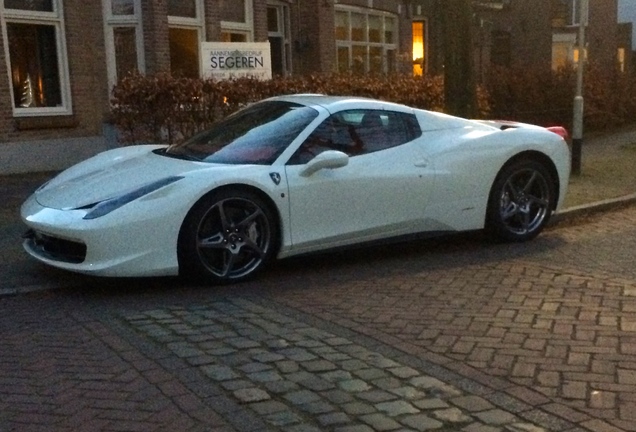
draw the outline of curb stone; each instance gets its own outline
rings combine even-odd
[[[550,221],[549,225],[553,226],[563,222],[571,221],[578,217],[596,214],[606,211],[609,211],[622,208],[636,203],[636,193],[614,198],[587,204],[566,208],[553,215]]]

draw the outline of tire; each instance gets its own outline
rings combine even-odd
[[[510,242],[523,242],[534,238],[541,232],[549,220],[556,203],[556,185],[548,169],[542,163],[532,160],[521,160],[505,166],[498,175],[492,187],[489,198],[486,221],[486,231],[494,240]]]
[[[257,195],[249,192],[237,190],[223,190],[206,195],[191,209],[182,226],[178,242],[178,254],[180,274],[189,278],[215,284],[224,284],[242,281],[251,277],[263,268],[274,256],[278,248],[279,228],[273,213],[267,204]]]

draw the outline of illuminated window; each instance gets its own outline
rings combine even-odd
[[[199,51],[203,30],[203,6],[201,0],[169,0],[168,5],[168,11],[170,62],[171,72],[173,76],[181,76],[195,78],[200,76],[199,69],[200,71]]]
[[[625,48],[618,48],[617,57],[618,65],[620,73],[624,73],[626,68],[625,64],[626,60]]]
[[[574,48],[573,51],[573,63],[577,66],[580,60],[580,52],[578,48]],[[584,52],[584,61],[587,61],[587,49],[585,49]]]
[[[552,46],[552,69],[557,70],[575,64],[578,60],[578,52],[576,49],[576,35],[572,33],[557,33],[553,35]]]
[[[553,44],[552,49],[552,70],[558,70],[564,68],[568,65],[569,46],[566,44],[560,43],[558,44]]]
[[[143,52],[143,35],[141,31],[141,0],[103,0],[105,23],[105,37],[109,88],[115,85],[118,80],[133,72],[143,72],[145,68]]]
[[[5,0],[0,3],[0,15],[2,23],[2,30],[6,38],[5,52],[9,62],[9,69],[13,107],[13,111],[15,116],[67,114],[71,112],[68,72],[61,0],[35,0],[31,1]]]
[[[356,7],[337,6],[335,17],[335,33],[337,56],[337,69],[341,72],[349,71],[362,74],[367,73],[373,73],[377,74],[395,71],[395,56],[397,48],[397,16],[386,12],[374,11]]]
[[[416,76],[423,76],[426,72],[426,39],[425,22],[421,21],[417,21],[412,23],[413,43],[413,74]]]

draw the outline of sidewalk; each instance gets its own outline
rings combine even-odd
[[[593,134],[583,140],[581,175],[570,178],[568,197],[566,197],[566,208],[597,202],[629,195],[636,193],[636,126],[630,126],[612,133]]]
[[[594,134],[584,139],[582,153],[581,174],[577,176],[571,176],[563,210],[552,220],[556,222],[571,219],[581,215],[607,210],[636,202],[636,126],[630,126],[612,133]]]

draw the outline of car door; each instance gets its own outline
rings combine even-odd
[[[427,200],[433,186],[433,172],[420,141],[421,131],[414,114],[379,110],[348,110],[333,114],[314,130],[287,163],[286,170],[289,194],[292,248],[297,253],[421,231],[426,228],[425,212]],[[348,164],[339,168],[324,168],[307,175],[306,169],[313,157],[327,150],[343,152],[349,156]]]

